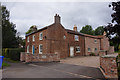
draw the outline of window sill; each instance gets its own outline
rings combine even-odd
[[[74,41],[78,41],[80,40],[76,40]]]
[[[79,51],[75,53],[80,53],[80,51]]]
[[[38,53],[41,54],[42,54],[42,52]]]

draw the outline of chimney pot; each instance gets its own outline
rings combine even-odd
[[[61,18],[57,13],[54,17],[54,19],[55,21],[53,22],[57,23],[61,23],[60,17]]]
[[[77,31],[77,27],[78,26],[74,25],[73,30],[76,31]]]

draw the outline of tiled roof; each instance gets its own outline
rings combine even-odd
[[[46,29],[49,27],[54,25],[55,24],[51,24],[51,25],[44,27],[34,32],[27,34],[25,35],[28,36],[30,35],[38,32]]]
[[[74,31],[69,29],[65,29],[68,33],[73,34],[80,35],[88,37],[97,38],[103,38],[103,35],[97,36],[90,35],[78,32],[79,31]],[[46,29],[51,26],[55,25],[56,24],[54,23],[50,25],[42,28],[34,32],[27,34],[25,35],[28,36],[30,35],[38,32]]]
[[[73,34],[80,35],[88,37],[97,38],[103,38],[103,35],[95,36],[82,33],[75,31],[67,29],[66,30],[67,32]]]

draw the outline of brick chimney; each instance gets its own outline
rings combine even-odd
[[[57,13],[54,17],[55,21],[53,22],[57,23],[61,23],[60,18],[60,17]]]
[[[74,25],[73,30],[76,31],[77,31],[77,27],[78,26]]]

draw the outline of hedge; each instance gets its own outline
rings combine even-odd
[[[2,55],[6,58],[10,58],[12,60],[19,61],[20,59],[20,52],[24,52],[26,50],[22,48],[5,48],[3,49],[2,50]]]

